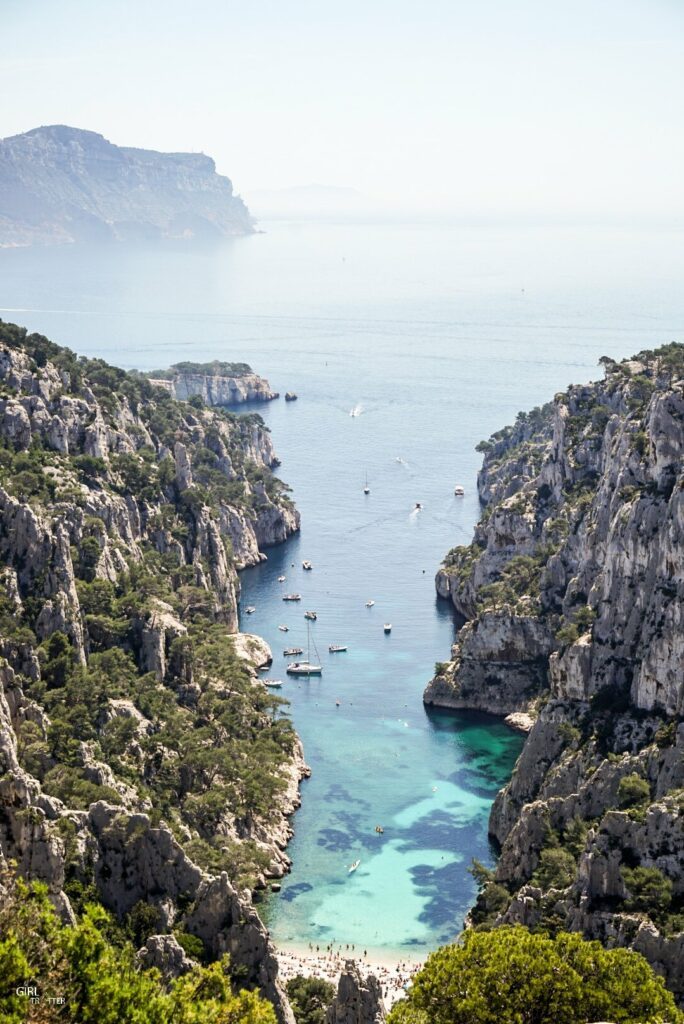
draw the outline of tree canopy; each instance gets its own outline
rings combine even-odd
[[[460,943],[444,947],[432,954],[417,976],[408,996],[393,1008],[388,1024],[584,1024],[588,1021],[612,1021],[616,1024],[682,1024],[684,1018],[664,984],[641,955],[629,949],[606,950],[597,942],[588,942],[577,934],[561,933],[554,938],[517,926],[498,928],[489,932],[467,931]]]

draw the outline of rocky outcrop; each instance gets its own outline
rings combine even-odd
[[[231,406],[248,402],[269,401],[277,398],[278,394],[271,389],[268,381],[249,370],[242,372],[230,372],[230,364],[225,364],[225,370],[221,371],[221,365],[208,364],[194,372],[173,367],[163,377],[153,373],[149,375],[150,382],[157,386],[165,388],[175,399],[185,401],[194,397],[200,397],[206,406]]]
[[[678,723],[684,712],[682,684],[684,592],[684,346],[672,345],[621,364],[605,359],[606,380],[570,389],[481,445],[486,455],[477,483],[485,508],[472,545],[451,551],[437,577],[437,588],[466,619],[450,656],[426,690],[426,702],[528,715],[531,727],[511,780],[498,796],[491,811],[490,832],[502,848],[493,883],[508,892],[508,906],[492,912],[486,885],[472,920],[578,930],[609,945],[630,945],[644,953],[679,997],[684,999],[682,964],[684,873],[679,811],[684,783],[684,734]]]
[[[382,1024],[386,1019],[381,986],[373,974],[363,978],[356,963],[352,959],[345,962],[345,968],[339,979],[337,994],[327,1011],[325,1020],[326,1024]]]
[[[0,140],[0,245],[17,246],[111,240],[130,240],[172,238],[210,238],[251,233],[254,229],[252,218],[241,199],[234,194],[231,180],[216,173],[214,160],[202,154],[164,153],[116,146],[95,132],[55,125],[37,128],[23,134]]]
[[[138,950],[137,959],[144,969],[157,968],[165,980],[169,981],[189,972],[196,966],[197,962],[188,957],[183,948],[172,934],[149,935],[145,945]]]

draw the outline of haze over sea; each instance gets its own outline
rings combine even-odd
[[[267,563],[243,573],[242,607],[257,606],[241,628],[264,635],[275,651],[272,675],[281,679],[314,776],[303,787],[303,807],[295,818],[294,869],[265,911],[276,940],[301,944],[351,943],[369,950],[420,955],[457,933],[475,890],[467,869],[472,857],[489,860],[486,823],[491,799],[510,774],[521,739],[495,720],[474,716],[425,713],[420,696],[436,662],[447,658],[455,630],[449,606],[435,600],[433,574],[449,547],[469,542],[478,513],[475,443],[565,386],[598,376],[597,359],[605,353],[617,359],[671,340],[684,340],[683,250],[681,234],[624,229],[300,224],[273,223],[262,234],[197,249],[183,245],[0,251],[0,317],[23,324],[79,351],[129,368],[151,369],[182,360],[246,360],[279,391],[295,390],[300,401],[260,406],[302,516],[302,535],[270,553]],[[304,609],[319,612],[312,630],[325,671],[318,681],[287,680],[282,648],[306,643]],[[299,606],[281,602],[284,589],[303,593]],[[328,643],[348,644],[348,653],[329,655]],[[314,572],[302,572],[302,558],[314,562]],[[456,483],[465,486],[465,498],[453,497]],[[366,473],[372,493],[362,494]]]

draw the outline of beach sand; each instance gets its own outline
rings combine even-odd
[[[285,982],[298,975],[321,978],[337,986],[339,979],[347,960],[354,960],[363,978],[372,973],[380,983],[386,1008],[391,1007],[398,999],[402,998],[414,975],[422,965],[421,961],[402,954],[399,959],[372,949],[364,956],[364,950],[352,949],[352,947],[322,946],[317,950],[315,946],[300,946],[289,944],[278,946],[276,951],[279,964],[279,975]]]

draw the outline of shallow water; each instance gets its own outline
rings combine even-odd
[[[267,233],[202,250],[180,247],[0,251],[0,316],[26,324],[88,355],[100,355],[120,365],[150,369],[183,359],[246,359],[280,391],[296,390],[300,400],[262,407],[302,517],[302,535],[270,553],[268,562],[243,574],[243,606],[257,606],[242,627],[266,636],[277,655],[272,674],[281,678],[314,775],[305,785],[291,853],[295,867],[267,908],[270,926],[279,941],[353,943],[366,949],[421,954],[457,932],[474,890],[467,868],[472,856],[489,859],[486,818],[493,795],[509,775],[521,740],[494,720],[425,712],[420,696],[436,660],[446,659],[455,629],[449,606],[435,600],[433,574],[448,547],[469,541],[478,513],[475,482],[479,461],[475,443],[569,383],[595,378],[600,354],[621,357],[684,335],[682,236],[629,231],[277,224]],[[320,614],[312,630],[325,669],[321,680],[287,680],[282,648],[306,644],[305,607]],[[281,603],[282,587],[304,594],[300,606]],[[330,642],[349,644],[348,653],[330,655]],[[465,485],[465,498],[452,495],[456,482]],[[304,558],[314,562],[314,572],[301,571]],[[367,472],[372,493],[362,495]],[[347,865],[362,861],[351,876]]]

